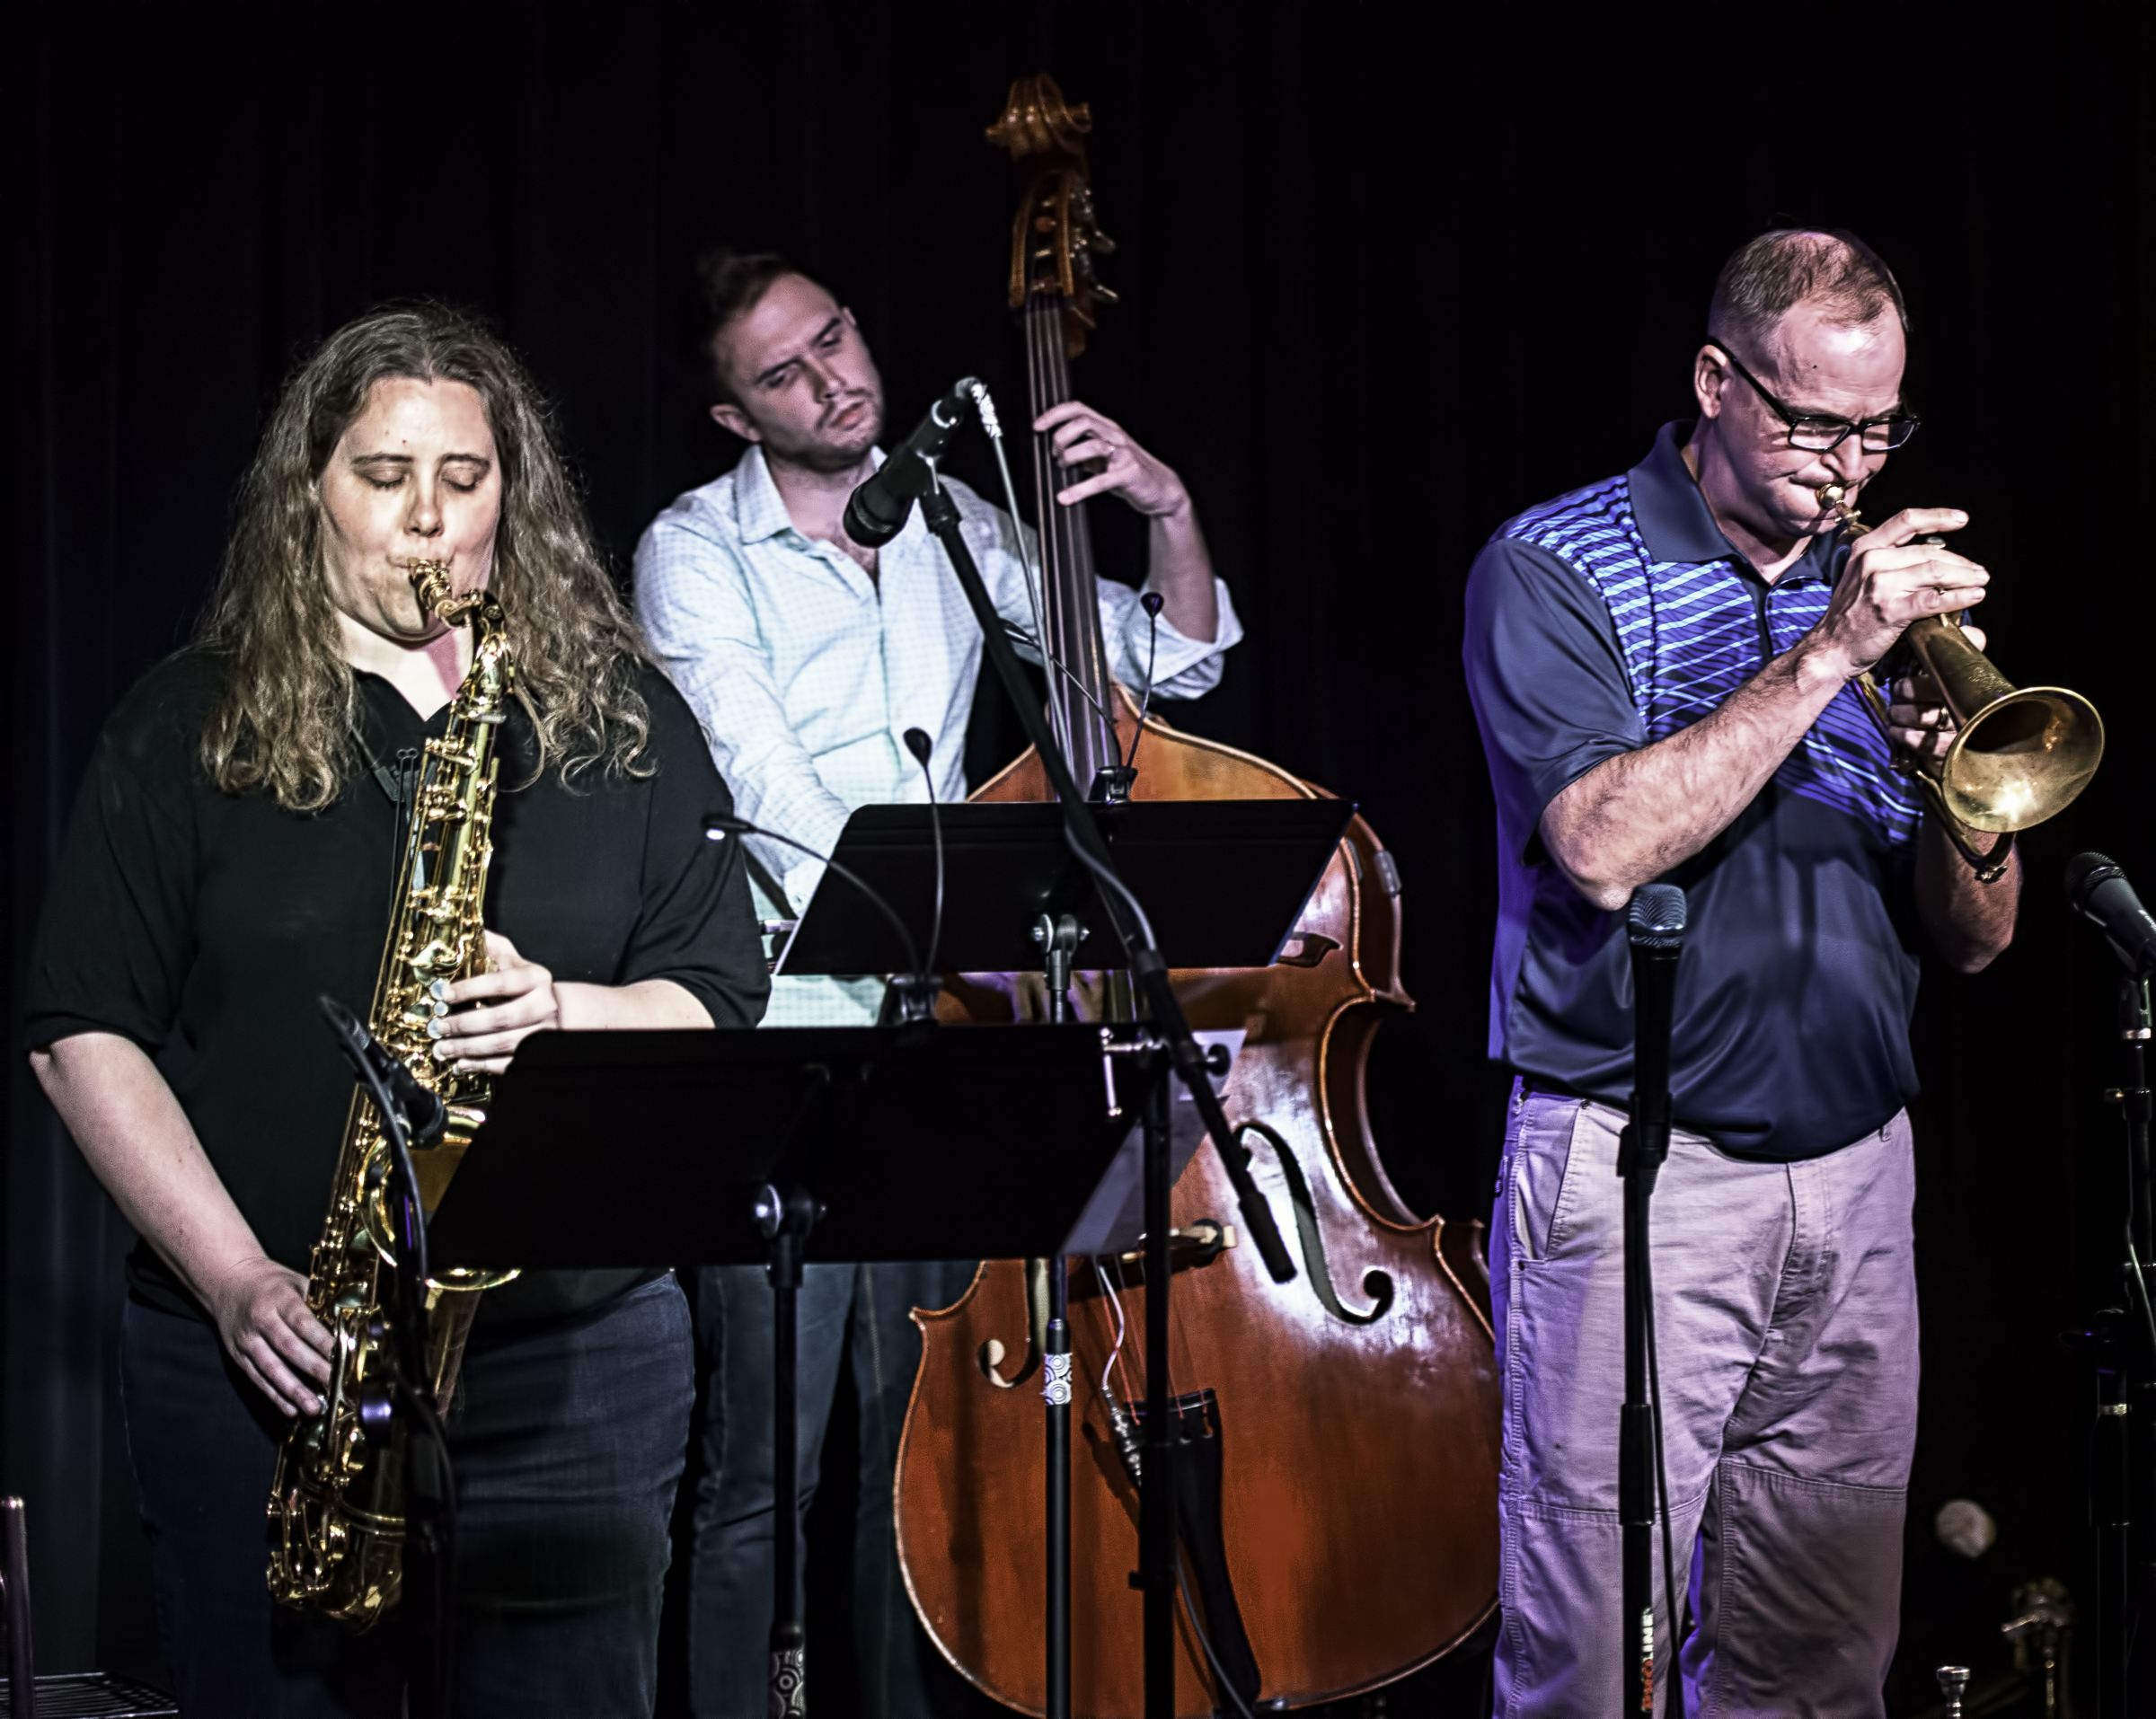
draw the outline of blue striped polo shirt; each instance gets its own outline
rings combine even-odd
[[[1670,424],[1632,471],[1531,509],[1504,525],[1478,556],[1468,584],[1465,668],[1497,800],[1501,897],[1490,995],[1490,1055],[1520,1071],[1621,1106],[1631,1090],[1632,1000],[1624,913],[1595,909],[1541,850],[1539,817],[1556,794],[1605,759],[1661,739],[1705,716],[1821,619],[1845,553],[1826,535],[1770,586],[1724,538],[1681,456],[1689,425]],[[1893,768],[1885,738],[1853,685],[1835,698],[1758,796],[1724,833],[1665,879],[1686,889],[1691,923],[1678,979],[1672,1084],[1677,1119],[1735,1152],[1784,1160],[1823,1155],[1879,1128],[1917,1089],[1907,1033],[1919,979],[1912,872],[1922,803]]]

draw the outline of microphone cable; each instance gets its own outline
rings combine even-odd
[[[1648,1304],[1648,1317],[1645,1323],[1647,1371],[1664,1570],[1664,1599],[1670,1635],[1670,1677],[1681,1676],[1679,1663],[1682,1644],[1681,1620],[1674,1561],[1674,1535],[1669,1504],[1664,1446],[1662,1401],[1659,1383],[1650,1250],[1644,1250],[1640,1264],[1644,1299]]]
[[[1070,685],[1112,728],[1113,723],[1108,712],[1092,694],[1058,658],[1054,657],[1038,639],[1013,623],[1003,621],[1003,630],[1006,636],[1016,642],[1032,648],[1041,656],[1044,665],[1061,674]]]
[[[1142,739],[1153,694],[1156,663],[1159,619],[1164,604],[1164,597],[1156,591],[1145,591],[1138,599],[1149,620],[1149,639],[1146,674],[1137,717],[1137,725],[1125,763],[1127,769],[1135,768],[1135,759],[1139,744]]]
[[[1049,649],[1046,639],[1043,581],[1026,537],[1009,466],[1000,418],[987,385],[975,378],[970,389],[983,429],[991,441],[1026,584],[1034,620],[1034,645],[1044,663],[1065,674],[1074,685],[1079,684]],[[1057,701],[1049,700],[1050,718],[1056,726],[1057,741],[1068,757],[1071,749],[1070,738],[1062,723]]]
[[[900,939],[914,972],[920,972],[919,948],[907,927],[887,898],[850,868],[797,841],[732,814],[711,813],[703,817],[705,839],[718,842],[729,836],[754,835],[782,843],[817,860],[848,882],[882,913]]]

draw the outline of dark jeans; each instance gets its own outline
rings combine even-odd
[[[661,1583],[669,1557],[668,1517],[684,1463],[694,1388],[693,1343],[685,1299],[670,1275],[586,1314],[474,1332],[448,1432],[459,1506],[455,1719],[535,1715],[649,1716],[654,1703]],[[358,1636],[321,1618],[276,1606],[267,1592],[267,1502],[284,1422],[228,1362],[211,1327],[131,1302],[123,1317],[122,1377],[128,1433],[151,1547],[163,1644],[190,1719],[397,1718],[402,1710],[402,1641],[394,1618]]]
[[[859,1498],[854,1554],[854,1629],[863,1719],[927,1719],[932,1711],[922,1680],[934,1651],[915,1618],[899,1568],[893,1525],[893,1488],[899,1441],[922,1351],[911,1309],[947,1307],[963,1293],[976,1269],[971,1263],[809,1266],[799,1298],[800,1483],[804,1516],[814,1494],[825,1433],[851,1326],[852,1370],[861,1406]],[[696,1719],[761,1719],[767,1710],[768,1640],[773,1611],[773,1503],[772,1297],[764,1267],[706,1267],[698,1274],[697,1326],[707,1364],[703,1475],[698,1489],[691,1591],[690,1697]],[[817,1658],[813,1642],[807,1660],[812,1702]]]

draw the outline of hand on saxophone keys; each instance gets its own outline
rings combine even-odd
[[[324,1406],[317,1389],[330,1383],[334,1337],[310,1309],[306,1278],[260,1254],[231,1263],[214,1281],[198,1284],[216,1327],[225,1349],[252,1384],[285,1415],[319,1414]]]
[[[437,1059],[466,1072],[499,1073],[506,1071],[516,1047],[532,1033],[561,1025],[561,1002],[551,971],[524,957],[508,938],[490,930],[485,935],[491,970],[438,986],[437,1000],[450,1008],[429,1025]]]

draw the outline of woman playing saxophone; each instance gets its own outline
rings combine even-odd
[[[264,1500],[290,1416],[319,1412],[331,1337],[309,1309],[305,1269],[322,1223],[352,1084],[314,1003],[324,993],[363,1013],[374,989],[417,763],[470,668],[472,630],[447,626],[415,595],[414,564],[446,566],[449,591],[498,596],[520,692],[500,726],[484,970],[447,986],[435,1052],[445,1068],[499,1073],[535,1030],[753,1025],[768,988],[746,886],[702,835],[702,815],[727,802],[693,717],[644,654],[587,533],[532,383],[496,339],[455,314],[424,307],[370,313],[334,334],[288,381],[246,480],[222,577],[196,642],[146,675],[106,725],[76,807],[33,952],[27,1033],[37,1073],[89,1163],[138,1232],[121,1345],[128,1432],[152,1548],[165,1651],[188,1713],[395,1715],[403,1695],[397,1621],[357,1636],[315,1613],[275,1607],[265,1586]],[[688,1314],[670,1274],[651,1271],[529,1274],[482,1298],[446,1428],[459,1499],[455,1706],[464,1713],[649,1714],[660,1581],[694,1386]]]

